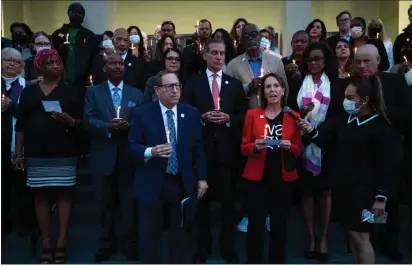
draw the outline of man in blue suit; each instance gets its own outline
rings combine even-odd
[[[129,155],[128,148],[128,142],[129,124],[136,105],[140,102],[142,95],[141,91],[128,85],[123,82],[124,74],[124,64],[120,55],[115,53],[105,57],[104,71],[107,75],[108,81],[87,89],[85,98],[84,121],[85,127],[91,134],[90,167],[92,173],[95,191],[98,197],[98,203],[100,222],[99,248],[94,256],[95,263],[107,260],[116,252],[118,246],[121,246],[123,255],[129,260],[137,260],[137,246],[136,206],[136,202],[133,197],[131,191],[134,173],[134,165]],[[119,204],[120,224],[120,243],[117,242],[115,221],[119,220],[116,215],[118,202]]]
[[[129,137],[129,149],[137,166],[133,188],[133,193],[139,203],[139,233],[140,241],[139,246],[140,262],[144,264],[158,263],[158,254],[163,220],[163,206],[168,206],[170,215],[169,244],[169,263],[192,263],[194,251],[190,242],[189,230],[196,211],[197,202],[205,193],[208,187],[206,181],[206,164],[202,141],[202,126],[199,112],[189,105],[180,103],[181,85],[177,76],[172,72],[166,70],[160,72],[155,78],[155,90],[159,100],[137,109],[133,117]]]

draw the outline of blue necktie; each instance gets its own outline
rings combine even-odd
[[[170,110],[166,110],[167,119],[168,129],[170,132],[169,138],[171,143],[172,143],[173,149],[169,158],[166,173],[172,174],[175,175],[178,173],[178,162],[176,148],[176,131],[175,124],[173,118],[174,113]]]
[[[119,94],[120,89],[118,88],[114,88],[112,89],[113,91],[113,97],[112,95],[113,104],[116,111],[117,109],[120,105],[121,104],[121,100],[120,93]]]

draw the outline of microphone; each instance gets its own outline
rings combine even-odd
[[[283,108],[283,110],[284,112],[289,114],[291,117],[297,121],[298,121],[301,119],[299,118],[295,115],[290,107],[286,106]]]

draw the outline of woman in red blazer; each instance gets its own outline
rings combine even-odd
[[[247,192],[246,203],[248,215],[248,225],[246,247],[248,263],[255,264],[265,263],[263,258],[264,250],[264,234],[266,215],[270,214],[270,247],[268,264],[281,264],[285,262],[286,229],[287,214],[292,202],[294,181],[298,179],[298,174],[296,168],[297,160],[301,152],[301,135],[294,118],[288,113],[284,113],[282,108],[286,102],[288,93],[284,82],[278,75],[271,73],[264,76],[261,81],[262,86],[259,92],[260,107],[248,111],[245,118],[241,148],[243,154],[248,157],[243,176],[247,180],[246,188]],[[268,143],[269,140],[276,140],[280,143]],[[298,113],[292,111],[296,117],[300,117]],[[275,144],[269,147],[268,144]]]

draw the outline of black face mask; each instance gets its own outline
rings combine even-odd
[[[80,26],[83,22],[84,19],[83,16],[75,14],[73,15],[69,15],[69,19],[71,24],[74,26]]]
[[[17,43],[21,44],[25,44],[29,42],[30,40],[29,41],[29,36],[19,33],[13,33],[12,36],[12,40]]]

